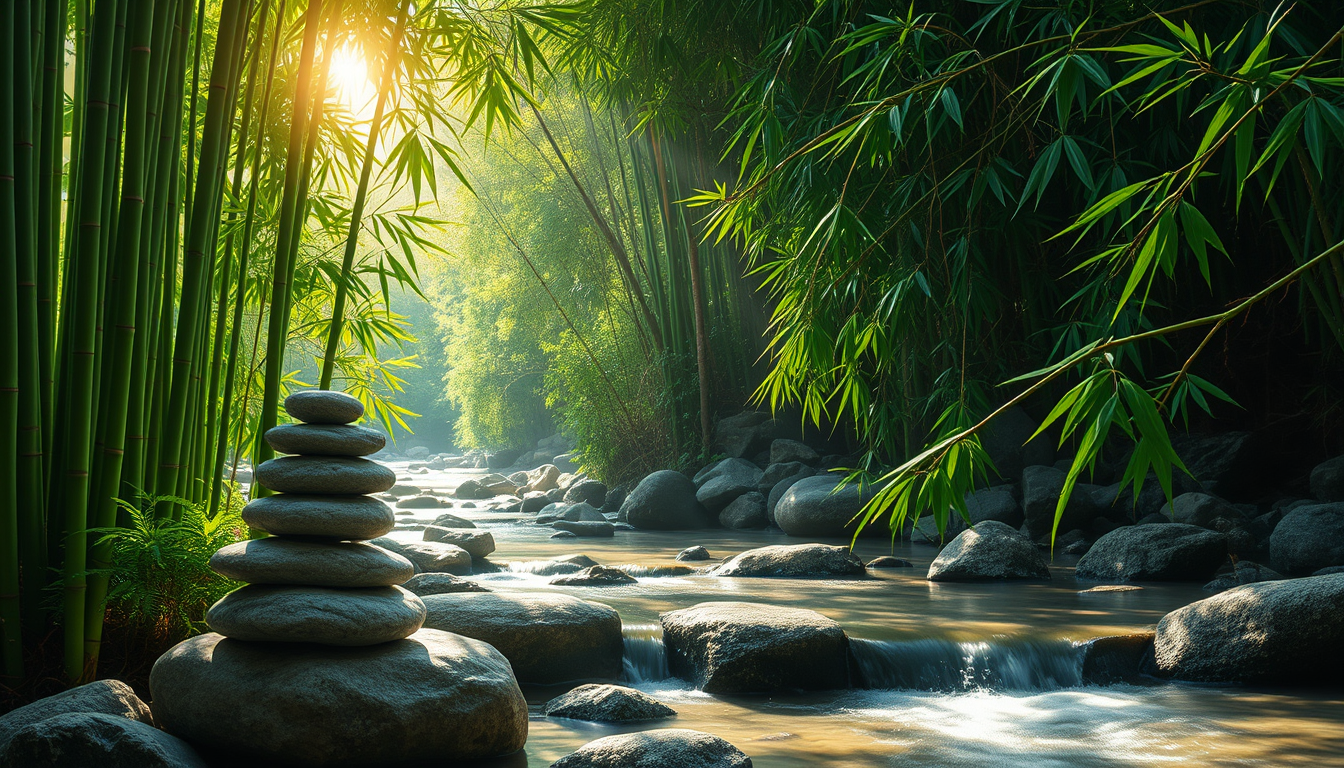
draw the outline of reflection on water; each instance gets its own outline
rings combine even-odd
[[[864,559],[891,552],[916,564],[915,568],[873,572],[866,580],[724,579],[696,574],[641,578],[637,585],[605,588],[555,587],[529,567],[475,577],[497,591],[560,591],[613,606],[626,624],[624,681],[668,703],[680,713],[674,721],[619,727],[544,718],[540,708],[558,689],[527,691],[533,714],[525,757],[528,768],[541,768],[596,737],[651,727],[684,727],[715,733],[747,752],[758,768],[834,767],[1123,768],[1158,765],[1344,767],[1344,704],[1337,693],[1259,691],[1174,685],[1094,687],[1079,684],[1080,641],[1100,635],[1129,633],[1151,627],[1167,612],[1208,595],[1196,585],[1147,585],[1142,591],[1083,594],[1071,571],[1076,558],[1058,558],[1050,582],[1025,584],[932,584],[922,578],[936,553],[932,546],[864,540],[856,550]],[[854,640],[856,666],[868,689],[745,697],[711,696],[667,675],[658,614],[711,600],[744,600],[811,608],[840,622]],[[671,566],[678,550],[700,543],[717,559],[768,544],[802,543],[775,531],[618,532],[613,539],[548,539],[553,530],[479,505],[476,509],[426,510],[397,518],[401,526],[429,523],[440,511],[452,511],[491,531],[497,543],[496,562],[539,561],[581,552],[606,565]],[[413,483],[443,490],[481,472],[452,472],[418,476]],[[418,531],[400,530],[397,538],[419,539]]]

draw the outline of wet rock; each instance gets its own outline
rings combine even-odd
[[[1009,480],[1016,480],[1023,476],[1025,468],[1035,465],[1052,465],[1055,459],[1055,452],[1049,435],[1043,434],[1031,440],[1039,424],[1021,408],[1015,405],[991,421],[980,433],[980,441],[1001,476]]]
[[[557,593],[509,594],[491,592],[432,595],[424,598],[428,614],[425,626],[482,640],[498,649],[509,661],[519,680],[526,684],[550,684],[595,679],[616,679],[620,675],[623,653],[623,641],[620,616],[608,606]]]
[[[755,490],[763,475],[762,470],[747,460],[730,458],[722,461],[697,476],[697,487],[696,498],[710,513],[718,513],[739,496]]]
[[[767,517],[770,524],[777,526],[776,512],[779,503],[792,486],[800,481],[818,475],[817,471],[809,467],[801,470],[775,483],[767,493]]]
[[[1208,579],[1227,558],[1227,547],[1224,535],[1194,526],[1178,523],[1168,523],[1157,525],[1139,525],[1120,528],[1101,537],[1078,563],[1075,572],[1078,579],[1114,582],[1143,581],[1202,581]]]
[[[1099,585],[1084,590],[1080,590],[1078,594],[1108,593],[1141,591],[1145,588],[1134,585]]]
[[[1270,559],[1275,570],[1290,575],[1312,573],[1324,567],[1344,565],[1344,502],[1300,506],[1285,515],[1270,535]]]
[[[1242,560],[1235,563],[1230,571],[1221,574],[1202,588],[1206,591],[1219,592],[1238,586],[1265,581],[1283,580],[1283,576],[1275,571],[1257,563]]]
[[[696,572],[694,568],[684,565],[663,565],[659,564],[651,565],[628,564],[615,567],[630,576],[655,578],[662,577],[673,577],[689,575]]]
[[[815,450],[800,441],[788,439],[777,439],[772,442],[770,447],[769,460],[770,464],[797,462],[805,464],[813,464],[819,461],[821,457]]]
[[[555,512],[557,518],[573,522],[607,522],[606,517],[595,507],[585,502],[579,502],[563,506]]]
[[[930,566],[927,577],[931,581],[971,581],[1033,579],[1050,579],[1048,563],[1034,544],[1008,525],[994,520],[987,520],[961,533],[944,548]]]
[[[274,537],[236,542],[221,548],[210,559],[210,567],[216,572],[233,580],[253,584],[304,585],[341,588],[380,587],[402,584],[414,574],[414,565],[404,557],[374,545],[352,542],[323,543]]]
[[[617,586],[637,583],[636,579],[620,569],[601,565],[594,565],[570,574],[554,577],[549,583],[553,585],[566,586]]]
[[[1025,468],[1022,473],[1022,506],[1030,537],[1034,540],[1051,532],[1054,528],[1056,509],[1065,483],[1066,473],[1053,467],[1032,465]],[[1098,515],[1098,508],[1092,493],[1079,484],[1071,494],[1059,524],[1059,530],[1063,531],[1090,526],[1092,519]]]
[[[417,573],[427,573],[444,572],[459,575],[470,575],[472,566],[472,559],[470,553],[455,545],[437,542],[403,542],[387,537],[375,539],[372,543],[401,555],[412,562]]]
[[[557,487],[557,481],[561,471],[553,464],[547,463],[528,472],[528,479],[525,487],[531,491],[540,492],[545,492]]]
[[[913,568],[913,563],[907,560],[890,556],[880,556],[870,561],[866,564],[866,568],[871,569]]]
[[[603,537],[608,538],[614,536],[615,526],[605,520],[600,522],[591,520],[577,521],[557,520],[550,526],[562,532],[567,532],[579,537],[587,537],[592,538]]]
[[[389,642],[405,638],[419,630],[425,618],[425,608],[417,596],[397,586],[356,589],[336,589],[308,586],[278,586],[254,584],[237,589],[218,601],[207,611],[206,620],[212,630],[235,640],[279,643],[296,642],[346,646],[363,646]]]
[[[399,509],[431,509],[440,508],[442,504],[438,498],[430,495],[421,495],[402,498],[397,501],[396,506]]]
[[[850,522],[876,491],[871,488],[860,490],[859,484],[851,484],[839,489],[841,478],[836,474],[804,478],[793,484],[778,501],[774,513],[775,523],[789,535],[807,537],[847,537],[852,535],[853,527]]]
[[[740,496],[730,503],[719,514],[719,523],[726,528],[742,530],[747,529],[757,529],[766,527],[768,521],[766,511],[766,499],[764,495],[755,491],[751,491]]]
[[[705,547],[699,545],[695,545],[679,552],[676,556],[676,560],[685,562],[706,561],[711,559],[711,555]]]
[[[646,476],[627,497],[620,511],[621,517],[639,529],[664,530],[695,529],[709,527],[710,516],[696,498],[696,489],[693,483],[681,473],[669,470],[661,470]]]
[[[539,511],[551,502],[545,493],[537,491],[530,491],[525,493],[519,506],[519,512],[527,514],[531,514]]]
[[[454,491],[453,495],[458,499],[471,500],[478,500],[491,498],[494,494],[485,488],[480,482],[475,479],[467,479],[462,482]]]
[[[4,754],[5,747],[14,734],[28,725],[61,715],[72,713],[94,713],[117,717],[153,725],[153,719],[149,706],[139,699],[129,685],[117,680],[100,680],[84,685],[75,687],[17,708],[0,717],[0,755]]]
[[[140,721],[101,713],[73,712],[57,715],[25,726],[14,733],[8,744],[0,749],[0,764],[17,767],[26,766],[50,768],[206,768],[206,763],[188,743]]]
[[[584,503],[599,509],[604,505],[607,492],[607,485],[594,480],[586,479],[568,486],[561,501],[572,503]]]
[[[445,513],[436,517],[432,524],[440,528],[459,529],[475,529],[476,527],[471,521],[449,513]]]
[[[710,734],[686,729],[658,729],[605,737],[588,743],[575,752],[563,757],[552,764],[551,768],[752,768],[751,760],[731,744]]]
[[[1263,582],[1238,587],[1173,611],[1160,620],[1154,645],[1156,669],[1162,675],[1188,681],[1283,685],[1287,684],[1338,685],[1344,683],[1344,657],[1337,651],[1344,646],[1344,573],[1280,581]]]
[[[969,516],[972,524],[990,520],[1001,522],[1015,529],[1020,528],[1026,518],[1016,497],[1014,487],[1010,485],[1001,485],[982,489],[966,494],[964,498]]]
[[[793,689],[824,690],[848,687],[848,639],[838,624],[815,611],[745,602],[708,602],[660,615],[671,672],[707,692],[724,694],[759,693]]]
[[[423,536],[423,540],[429,542],[437,542],[454,545],[465,550],[474,558],[483,558],[494,552],[496,547],[493,535],[489,531],[475,530],[450,529],[431,525],[426,527]]]
[[[1221,498],[1203,492],[1189,492],[1174,497],[1171,503],[1163,505],[1161,512],[1164,516],[1177,522],[1207,527],[1217,518],[1242,518],[1241,513]]]
[[[561,539],[578,538],[578,534],[571,531],[564,530],[560,530],[550,536],[551,539]]]
[[[1154,637],[1153,631],[1134,634],[1102,637],[1089,641],[1084,652],[1082,678],[1086,684],[1105,685],[1133,680],[1141,675],[1145,660],[1152,652]]]
[[[818,544],[802,544],[798,545],[774,545],[750,550],[738,554],[714,571],[714,576],[819,578],[826,577],[862,577],[866,575],[864,563],[847,547]]]
[[[543,709],[547,716],[587,721],[616,723],[637,722],[675,717],[677,713],[674,709],[635,689],[614,685],[588,684],[577,687],[566,693],[547,702]]]
[[[627,485],[621,484],[609,490],[601,509],[604,514],[618,514],[630,490]]]
[[[478,582],[445,573],[421,573],[412,577],[402,586],[407,590],[419,596],[465,592],[486,592],[493,591]]]
[[[346,424],[356,422],[362,417],[364,409],[359,400],[343,392],[327,390],[307,390],[292,393],[285,398],[284,407],[287,413],[293,418],[309,424]]]
[[[396,483],[387,493],[395,498],[419,495],[422,491],[418,486]]]
[[[286,454],[321,455],[359,457],[375,453],[384,447],[387,438],[382,434],[369,428],[350,425],[320,424],[284,424],[268,429],[264,438],[276,452]]]
[[[487,643],[425,628],[406,639],[367,647],[344,648],[312,644],[264,645],[223,638],[216,634],[202,635],[175,646],[155,663],[150,679],[156,717],[166,729],[200,747],[247,764],[349,767],[478,759],[512,753],[522,748],[527,734],[527,706],[507,660]]]
[[[1344,502],[1344,454],[1318,464],[1311,472],[1309,483],[1312,494],[1316,499],[1322,502]]]

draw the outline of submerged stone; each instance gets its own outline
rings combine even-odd
[[[549,583],[553,585],[570,586],[600,586],[625,585],[637,583],[636,579],[622,570],[612,567],[600,565],[594,565],[571,574],[562,575],[552,579]]]
[[[589,684],[579,686],[545,704],[544,711],[547,716],[597,722],[615,723],[647,721],[677,716],[675,710],[640,691],[623,686],[599,684]]]
[[[710,734],[686,729],[659,729],[605,737],[588,743],[578,750],[554,762],[550,768],[751,768],[752,762],[748,757],[730,743]]]

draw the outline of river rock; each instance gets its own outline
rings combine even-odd
[[[1141,676],[1145,660],[1153,650],[1154,632],[1143,632],[1129,635],[1110,636],[1095,638],[1087,643],[1084,653],[1082,669],[1082,678],[1085,683],[1101,685],[1130,681]]]
[[[1050,436],[1045,434],[1032,438],[1038,426],[1037,422],[1019,406],[1013,406],[989,422],[980,433],[980,441],[1000,475],[1010,481],[1022,478],[1025,468],[1035,465],[1052,465],[1056,454]]]
[[[789,439],[776,439],[770,445],[769,460],[771,464],[795,462],[806,464],[814,464],[820,460],[820,455],[813,449],[800,441]]]
[[[600,565],[594,565],[570,574],[554,577],[549,583],[553,585],[568,586],[619,586],[637,583],[636,579],[622,570],[612,567]]]
[[[311,586],[256,585],[245,586],[221,598],[207,611],[206,620],[212,630],[236,640],[267,642],[305,642],[345,646],[363,646],[403,639],[418,630],[425,619],[425,608],[417,596],[397,586],[356,589],[335,589]]]
[[[830,474],[801,479],[790,487],[782,496],[775,507],[774,516],[776,524],[789,535],[811,537],[848,537],[853,535],[854,526],[851,521],[876,492],[871,488],[860,490],[859,484],[853,483],[837,490],[842,479],[837,475]]]
[[[1047,561],[1034,544],[1008,525],[994,520],[986,520],[958,534],[940,553],[930,566],[927,575],[928,581],[977,581],[1051,578]]]
[[[1284,577],[1276,571],[1254,562],[1242,560],[1235,563],[1230,572],[1222,573],[1202,588],[1206,591],[1219,592],[1242,585],[1267,581],[1282,580]]]
[[[910,561],[892,556],[880,556],[867,563],[865,567],[871,569],[913,568],[913,564]]]
[[[542,685],[593,679],[615,679],[620,676],[623,654],[623,640],[620,617],[613,608],[567,595],[554,593],[508,594],[492,593],[434,594],[424,599],[428,614],[425,626],[452,632],[481,640],[495,647],[508,659],[521,683]]]
[[[1286,514],[1274,529],[1270,537],[1270,559],[1275,570],[1290,575],[1308,574],[1329,566],[1344,565],[1344,502],[1300,506]]]
[[[966,494],[964,498],[971,523],[974,524],[989,520],[998,521],[1016,529],[1021,527],[1025,519],[1024,514],[1014,492],[1014,487],[1010,485],[1001,485],[977,490]]]
[[[265,437],[270,446],[278,453],[289,454],[359,457],[375,453],[385,447],[386,437],[377,431],[359,426],[339,424],[282,424],[267,430]]]
[[[396,508],[401,509],[434,509],[442,507],[442,503],[437,497],[430,495],[420,495],[400,498],[396,503]]]
[[[1322,502],[1344,502],[1344,454],[1318,464],[1311,472],[1309,483],[1312,494],[1316,499]]]
[[[519,513],[530,514],[535,513],[541,510],[551,502],[545,493],[536,491],[529,491],[524,493],[518,509]]]
[[[210,568],[232,580],[253,584],[304,585],[342,588],[381,587],[402,584],[414,574],[414,566],[405,557],[373,545],[357,542],[323,543],[274,537],[236,542],[221,548],[210,558]]]
[[[71,713],[95,713],[123,718],[153,725],[153,719],[149,706],[142,701],[127,684],[117,680],[101,680],[72,688],[14,709],[0,717],[0,755],[4,754],[5,746],[14,734],[28,725],[60,715]]]
[[[812,468],[807,467],[776,482],[767,493],[767,518],[770,525],[778,525],[776,518],[776,512],[779,503],[792,486],[802,480],[811,477],[815,476],[819,473]]]
[[[449,573],[457,575],[470,575],[472,571],[472,557],[467,551],[455,545],[439,542],[403,542],[383,536],[371,543],[401,555],[411,561],[417,573]]]
[[[716,576],[761,577],[792,577],[799,578],[822,577],[862,577],[866,575],[864,563],[847,547],[818,544],[801,544],[797,545],[773,545],[745,551],[735,556],[712,573]]]
[[[1053,467],[1033,465],[1022,470],[1022,505],[1029,537],[1034,540],[1047,535],[1053,530],[1057,506],[1065,483],[1066,473]],[[1090,527],[1099,510],[1093,494],[1080,483],[1071,493],[1058,527],[1059,532]]]
[[[721,461],[699,474],[695,482],[697,486],[696,498],[710,513],[717,513],[734,500],[747,492],[755,490],[763,475],[762,470],[748,460],[737,458],[729,458]]]
[[[705,692],[723,694],[760,693],[792,689],[825,690],[848,687],[847,636],[837,623],[815,611],[745,602],[706,602],[660,615],[671,673],[691,681]]]
[[[1176,522],[1207,527],[1216,519],[1221,518],[1232,520],[1239,520],[1243,517],[1239,511],[1223,499],[1203,492],[1189,492],[1174,497],[1170,503],[1164,504],[1161,510],[1163,515]]]
[[[545,492],[557,487],[557,481],[561,472],[555,465],[547,463],[528,472],[528,480],[525,487],[535,492]]]
[[[494,552],[496,548],[495,541],[490,531],[453,529],[433,525],[427,526],[423,534],[423,540],[427,542],[436,542],[450,544],[465,550],[474,558],[483,558]]]
[[[449,513],[445,513],[436,517],[432,525],[442,528],[457,529],[475,529],[476,527],[472,522],[464,518]]]
[[[402,586],[407,590],[421,597],[439,594],[447,594],[463,592],[486,592],[493,591],[478,582],[445,573],[421,573],[413,576]]]
[[[392,510],[376,498],[358,495],[334,496],[291,494],[279,494],[256,499],[248,503],[242,511],[243,520],[250,526],[276,535],[325,537],[344,540],[362,540],[376,538],[390,532],[396,524]]]
[[[775,439],[784,438],[798,431],[780,420],[771,418],[769,414],[757,411],[747,410],[736,415],[719,420],[715,426],[713,443],[724,455],[734,458],[746,458],[768,448]]]
[[[321,457],[287,456],[263,462],[257,469],[257,479],[265,488],[282,493],[307,494],[368,494],[386,491],[395,484],[395,474],[389,469],[375,462],[360,458],[325,456]]]
[[[775,485],[785,478],[800,474],[810,475],[816,473],[815,469],[801,462],[794,461],[785,463],[773,463],[768,465],[764,471],[758,484],[756,490],[764,494],[768,495]]]
[[[1287,684],[1344,685],[1344,658],[1338,651],[1344,644],[1344,573],[1280,581],[1270,581],[1241,586],[1175,610],[1160,620],[1154,645],[1156,669],[1165,676],[1188,681],[1280,685]]]
[[[645,476],[627,497],[620,510],[620,517],[639,529],[660,530],[696,529],[708,527],[710,520],[708,513],[696,498],[696,489],[691,480],[681,473],[670,470],[661,470]]]
[[[447,758],[469,760],[513,753],[522,748],[527,736],[527,705],[506,659],[484,642],[424,628],[406,639],[367,647],[347,648],[311,644],[265,645],[226,639],[215,633],[199,636],[174,646],[155,663],[149,679],[157,718],[164,728],[200,747],[247,764],[360,768],[365,766],[438,763]]]
[[[676,716],[675,710],[638,690],[622,686],[601,684],[588,684],[579,686],[566,693],[547,702],[543,710],[547,716],[595,722],[622,723],[662,719]]]
[[[1117,529],[1099,538],[1077,564],[1076,575],[1078,579],[1113,582],[1146,581],[1202,581],[1208,579],[1227,560],[1227,543],[1222,534],[1187,524],[1169,523],[1130,526]]]
[[[586,503],[595,508],[601,508],[605,502],[607,491],[606,485],[598,481],[587,479],[568,486],[561,500],[571,503]]]
[[[609,736],[587,743],[578,750],[552,763],[551,768],[751,768],[752,761],[733,745],[711,734],[685,729],[657,729],[647,731]]]
[[[551,527],[559,531],[570,533],[578,537],[599,538],[609,538],[614,536],[615,526],[605,520],[601,521],[585,520],[580,521],[558,520],[551,523]]]
[[[682,550],[674,557],[678,561],[689,562],[706,561],[711,559],[711,554],[704,546],[696,545]]]
[[[1267,472],[1265,451],[1257,442],[1253,433],[1241,431],[1209,434],[1171,434],[1172,446],[1200,487],[1212,494],[1227,498],[1243,498],[1257,495],[1264,490],[1273,472]],[[1183,473],[1174,473],[1173,478],[1186,477]]]
[[[138,720],[99,713],[73,712],[58,715],[27,725],[15,732],[5,747],[0,748],[0,765],[39,768],[188,768],[207,768],[206,762],[184,741]]]
[[[422,490],[417,486],[399,483],[393,485],[388,492],[391,496],[399,498],[401,497],[414,496],[421,494]]]
[[[291,393],[284,401],[284,409],[293,418],[309,424],[348,424],[357,421],[362,417],[364,410],[362,403],[354,397],[343,392],[327,390],[308,390]]]
[[[768,522],[766,510],[766,497],[758,491],[751,491],[738,497],[725,507],[719,514],[719,523],[726,528],[741,530],[765,528]]]

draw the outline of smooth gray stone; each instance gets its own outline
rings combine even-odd
[[[414,575],[414,565],[404,557],[368,543],[342,542],[314,542],[271,537],[238,542],[221,548],[211,557],[210,565],[213,570],[233,580],[254,584],[305,585],[344,588],[379,587],[402,584]]]
[[[436,542],[454,545],[465,550],[474,558],[483,558],[494,552],[496,548],[495,540],[490,532],[476,529],[454,529],[431,525],[425,528],[422,539],[427,542]]]
[[[580,537],[613,537],[616,529],[611,523],[604,521],[575,521],[557,520],[550,525],[559,531],[571,533]]]
[[[735,556],[712,573],[716,576],[756,577],[784,577],[807,578],[847,576],[858,578],[866,578],[866,570],[862,561],[847,547],[818,544],[802,544],[798,545],[773,545],[746,551]]]
[[[601,684],[585,684],[577,687],[566,693],[547,702],[543,710],[547,716],[595,722],[638,722],[673,717],[677,714],[674,709],[638,690],[622,686]]]
[[[396,503],[396,508],[401,509],[435,509],[443,507],[442,501],[436,497],[431,495],[421,495],[400,498]]]
[[[927,577],[929,581],[953,582],[1034,579],[1051,579],[1048,563],[1035,544],[1010,526],[995,520],[985,520],[958,534],[939,554],[928,569]]]
[[[139,721],[102,713],[72,711],[30,724],[19,730],[0,753],[0,765],[22,768],[207,768],[207,764],[188,743],[163,731]]]
[[[636,579],[624,571],[610,566],[594,565],[571,574],[558,576],[550,580],[549,584],[564,586],[619,586],[638,583]]]
[[[377,431],[360,426],[331,424],[283,424],[269,429],[265,434],[266,440],[276,452],[286,454],[346,456],[357,457],[376,453],[386,445],[386,437]]]
[[[1271,563],[1277,571],[1290,575],[1303,575],[1313,573],[1323,568],[1344,564],[1344,502],[1304,505],[1294,509],[1283,517],[1270,536]]]
[[[176,645],[156,661],[149,680],[157,719],[171,732],[225,759],[224,764],[336,768],[366,768],[389,765],[432,765],[512,754],[521,749],[527,737],[527,705],[506,659],[486,643],[426,628],[403,640],[358,648],[301,644],[283,645],[247,643],[207,633]]]
[[[227,595],[207,610],[206,621],[212,630],[231,638],[248,641],[317,643],[326,645],[361,646],[389,642],[407,637],[419,630],[427,614],[419,597],[397,586],[356,589],[336,589],[308,586],[248,585]]]
[[[477,582],[446,573],[421,573],[414,576],[402,586],[408,590],[422,597],[428,595],[457,593],[462,592],[487,592],[494,591]]]
[[[1108,582],[1156,581],[1206,581],[1227,559],[1227,543],[1224,534],[1181,523],[1165,523],[1128,526],[1116,529],[1099,538],[1077,564],[1075,574],[1078,579]]]
[[[342,392],[325,390],[307,390],[290,394],[286,399],[284,404],[286,412],[293,418],[299,421],[312,424],[347,424],[357,421],[362,417],[364,410],[362,403],[352,396]]]
[[[685,729],[658,729],[653,730],[609,736],[587,743],[574,752],[554,762],[550,768],[751,768],[752,760],[727,741],[707,733]]]
[[[281,493],[347,495],[379,493],[387,490],[395,484],[395,472],[382,465],[367,459],[348,457],[287,456],[266,461],[257,468],[257,480],[266,488]]]
[[[361,540],[377,538],[391,531],[396,526],[393,511],[376,498],[361,495],[335,496],[296,494],[279,494],[253,500],[243,508],[242,517],[249,526],[277,535],[302,536],[318,536],[344,540]]]
[[[17,708],[0,717],[0,755],[11,737],[19,730],[28,725],[45,719],[72,712],[99,713],[131,719],[152,725],[153,719],[149,706],[139,699],[129,685],[117,680],[101,680],[76,687]]]
[[[472,557],[470,553],[458,546],[446,543],[425,541],[413,542],[403,542],[387,537],[381,537],[372,543],[401,555],[411,561],[417,573],[450,573],[458,575],[468,575],[472,573]]]

